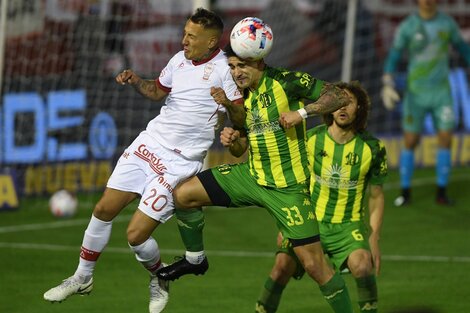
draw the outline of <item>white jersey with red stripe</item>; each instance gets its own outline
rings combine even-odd
[[[176,54],[162,71],[156,82],[158,88],[165,90],[169,93],[159,115],[149,122],[146,129],[150,136],[154,137],[161,145],[182,155],[186,158],[194,160],[202,160],[213,142],[215,135],[215,129],[218,124],[218,113],[225,112],[225,108],[215,102],[210,94],[211,87],[219,87],[223,89],[230,100],[236,100],[242,97],[231,76],[226,57],[221,49],[217,49],[210,58],[200,63],[186,59],[183,50]]]

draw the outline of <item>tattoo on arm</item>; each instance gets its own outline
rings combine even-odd
[[[244,109],[243,105],[236,105],[232,104],[232,105],[226,107],[230,119],[233,125],[238,129],[243,128],[245,121],[246,117],[246,113]]]
[[[154,80],[145,80],[143,79],[133,85],[136,90],[141,94],[146,97],[153,100],[160,100],[161,98],[158,94],[158,88],[157,88]]]
[[[304,109],[307,111],[308,116],[320,115],[330,113],[335,111],[348,104],[349,102],[349,97],[345,91],[331,84],[325,84],[321,90],[320,97],[315,102],[307,104]]]
[[[243,130],[239,130],[241,135],[239,139],[233,143],[233,144],[229,149],[232,155],[236,157],[240,157],[245,153],[248,148],[248,141],[246,136],[246,132]]]

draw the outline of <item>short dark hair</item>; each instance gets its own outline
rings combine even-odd
[[[194,14],[189,17],[189,20],[194,23],[200,25],[205,29],[211,29],[218,30],[221,34],[223,31],[224,25],[222,19],[215,13],[206,9],[202,8],[197,8]]]
[[[353,128],[355,132],[362,132],[366,129],[367,125],[368,115],[370,110],[371,102],[367,92],[362,86],[359,81],[352,81],[348,83],[346,82],[337,82],[332,85],[344,90],[346,89],[352,93],[357,99],[358,108],[355,121],[353,123]],[[333,117],[332,113],[323,115],[323,120],[326,125],[330,126],[333,122]]]
[[[235,57],[239,58],[234,51],[230,43],[230,41],[224,48],[224,52],[227,58],[230,57]]]

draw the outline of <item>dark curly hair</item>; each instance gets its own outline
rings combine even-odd
[[[358,107],[356,118],[353,123],[353,128],[355,132],[362,132],[366,129],[367,125],[368,115],[370,110],[371,102],[367,92],[362,86],[359,81],[352,81],[348,83],[346,82],[337,82],[332,85],[344,90],[346,89],[352,93],[356,97],[357,101]],[[329,126],[333,124],[333,117],[332,113],[322,115],[325,124]]]

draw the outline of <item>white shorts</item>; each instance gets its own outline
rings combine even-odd
[[[107,183],[107,187],[118,190],[137,193],[142,195],[138,208],[140,210],[151,218],[163,223],[172,217],[174,210],[174,205],[172,192],[178,183],[196,174],[201,171],[203,165],[202,161],[189,160],[177,153],[162,146],[144,130],[124,152],[119,159]]]

